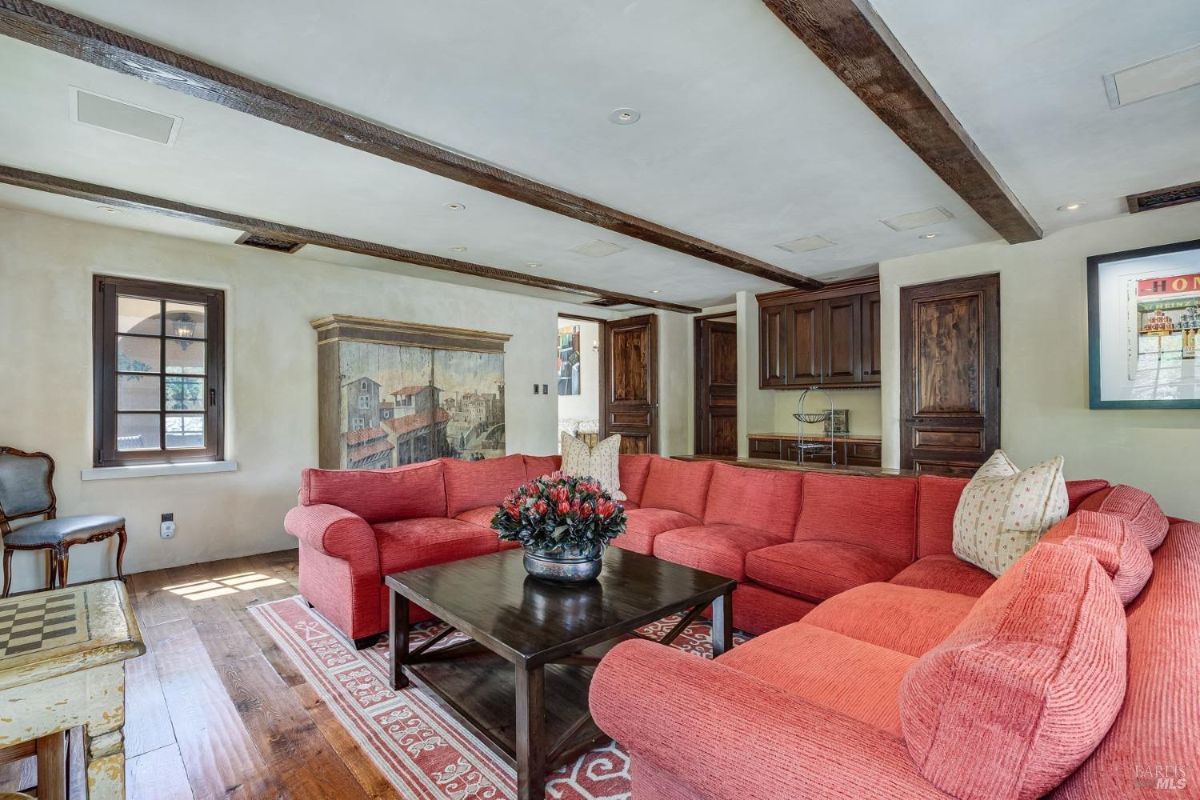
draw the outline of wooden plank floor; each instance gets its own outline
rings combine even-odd
[[[129,800],[212,800],[219,798],[275,799],[378,798],[399,799],[397,794],[246,610],[247,606],[298,594],[296,550],[135,574],[127,584],[147,646],[147,654],[127,663],[126,768]]]

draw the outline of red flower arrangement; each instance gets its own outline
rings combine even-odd
[[[519,542],[528,550],[550,553],[570,548],[581,550],[593,549],[598,555],[606,544],[626,530],[626,517],[623,506],[612,498],[597,481],[589,477],[573,477],[555,472],[532,480],[516,489],[501,505],[492,519],[491,526],[502,540]]]

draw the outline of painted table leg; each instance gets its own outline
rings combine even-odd
[[[528,670],[522,665],[515,665],[516,704],[516,757],[519,800],[545,800],[545,748],[544,671],[541,666]]]
[[[714,659],[733,648],[732,627],[732,590],[715,599],[712,605],[712,647]]]
[[[390,620],[388,636],[389,652],[389,672],[391,687],[395,689],[405,688],[409,682],[403,671],[403,664],[409,652],[409,599],[395,591],[389,591],[389,612]]]
[[[97,733],[90,725],[85,731],[87,771],[88,800],[125,800],[125,770],[122,729],[118,728]]]

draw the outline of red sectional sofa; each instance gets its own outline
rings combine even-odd
[[[951,580],[970,594],[979,595],[991,582],[991,576],[952,557],[952,516],[965,480],[944,478],[866,477],[747,468],[706,461],[682,461],[651,455],[621,455],[619,467],[629,526],[613,545],[729,577],[740,583],[734,597],[734,627],[757,635],[801,618],[822,600],[861,584],[892,579],[913,586],[942,585]],[[560,458],[517,455],[477,462],[444,459],[387,470],[356,471],[304,470],[298,504],[285,518],[285,528],[300,540],[300,587],[304,598],[341,631],[361,645],[386,630],[387,595],[381,576],[394,572],[492,552],[515,544],[500,543],[488,525],[498,503],[520,483],[559,468]],[[1108,485],[1102,481],[1071,482],[1073,504]]]
[[[1072,513],[998,580],[952,557],[949,524],[964,481],[924,476],[916,481],[916,560],[883,581],[864,583],[828,597],[800,620],[771,631],[710,661],[641,640],[617,645],[602,662],[590,687],[593,718],[631,753],[634,796],[641,800],[843,797],[984,800],[1049,796],[1063,800],[1199,797],[1196,778],[1200,763],[1200,524],[1167,518],[1146,492],[1096,481],[1071,484]],[[837,577],[846,578],[846,564],[869,570],[897,553],[877,552],[864,561],[837,561]]]

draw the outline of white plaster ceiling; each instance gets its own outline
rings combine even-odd
[[[1196,0],[982,0],[870,0],[875,9],[1013,191],[1047,232],[1125,212],[1124,195],[1200,180],[1200,86],[1193,86],[1115,109],[1110,108],[1102,76],[1200,44],[1200,2]],[[1057,208],[1079,200],[1088,204],[1075,212],[1059,212]]]
[[[539,180],[803,274],[831,277],[880,260],[996,238],[989,228],[869,111],[757,0],[657,0],[650,2],[527,0],[517,3],[364,1],[334,12],[321,0],[189,3],[182,0],[65,0],[56,6],[296,93],[454,148]],[[424,173],[0,36],[0,162],[336,233],[605,288],[702,306],[724,301],[737,289],[764,290],[777,285]],[[1039,19],[1057,17],[1041,4],[972,3],[888,2],[880,9],[906,45],[905,32],[917,39],[912,54],[1023,201],[1029,192],[1039,223],[1056,222],[1019,147],[1001,144],[999,158],[989,150],[989,81],[958,89],[967,70],[941,52],[954,47],[960,62],[1014,48],[989,39],[996,30],[1048,27]],[[176,143],[169,148],[72,123],[66,106],[70,85],[184,118]],[[938,239],[918,239],[923,230],[893,231],[878,220],[941,205],[956,217],[930,228]],[[944,30],[948,45],[925,49],[919,23],[934,12],[965,27]],[[1038,138],[1027,119],[1053,110],[1026,111],[996,135],[1022,142]],[[835,246],[800,254],[781,251],[774,244],[810,236],[826,237]],[[596,238],[628,249],[597,260],[571,250]],[[638,124],[618,127],[607,121],[608,112],[625,105],[642,111]],[[981,8],[1014,19],[973,18],[958,5]],[[1038,103],[1025,86],[1005,103]],[[0,202],[19,205],[27,193],[3,192]],[[352,263],[355,258],[330,252],[320,257]],[[447,211],[450,201],[467,204],[464,212]]]

